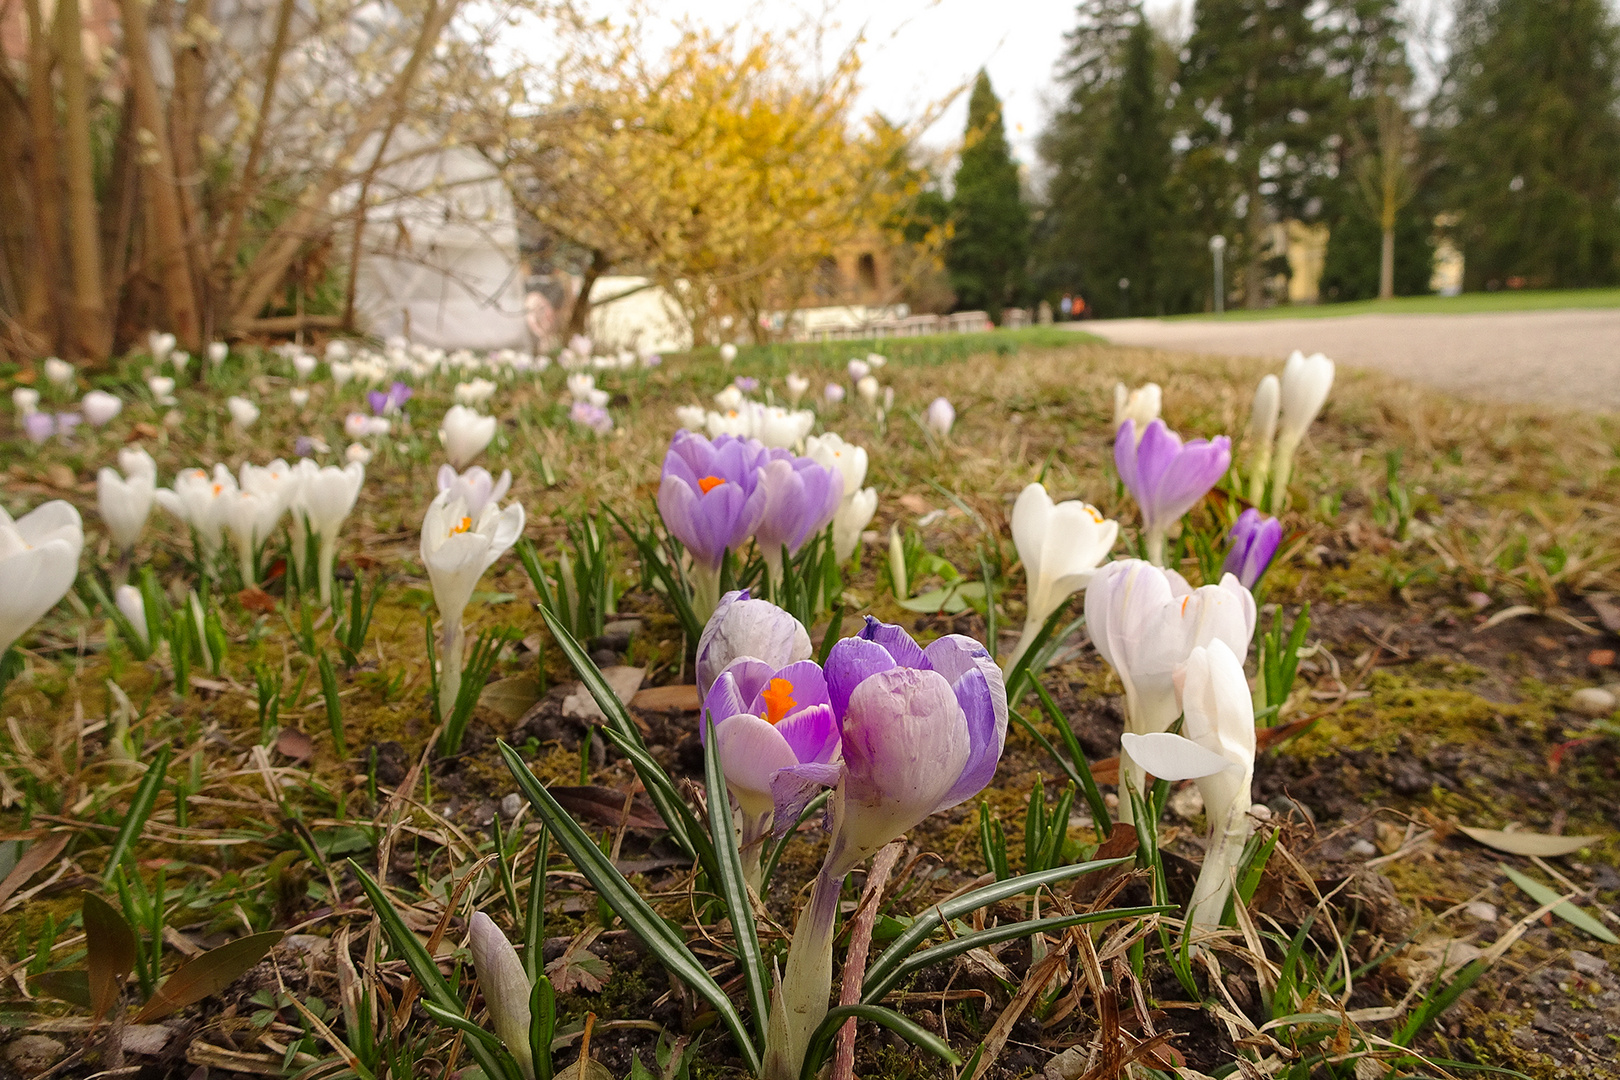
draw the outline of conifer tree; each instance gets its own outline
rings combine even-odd
[[[1008,146],[999,101],[985,72],[981,70],[970,95],[964,146],[955,179],[950,211],[954,234],[947,249],[946,262],[959,309],[983,309],[999,323],[1002,309],[1019,298],[1023,288],[1029,248],[1029,213],[1021,194],[1019,173]]]
[[[1445,204],[1456,217],[1455,234],[1465,259],[1465,285],[1470,288],[1500,286],[1517,278],[1534,287],[1602,286],[1620,280],[1620,63],[1620,35],[1605,0],[1461,0],[1457,9],[1450,66],[1439,104]]]

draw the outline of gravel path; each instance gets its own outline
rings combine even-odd
[[[1365,315],[1243,321],[1128,319],[1066,324],[1116,343],[1185,352],[1282,359],[1295,349],[1323,353],[1341,363],[1377,369],[1464,396],[1530,404],[1554,405],[1590,411],[1620,412],[1620,309],[1458,314]]]

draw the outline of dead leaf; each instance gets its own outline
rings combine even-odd
[[[273,614],[276,610],[276,601],[267,593],[256,587],[250,587],[240,590],[236,598],[245,610],[261,614]]]
[[[585,786],[553,786],[546,788],[563,808],[575,817],[596,824],[617,828],[622,822],[633,828],[665,829],[665,824],[645,797],[638,795],[631,801],[629,817],[625,819],[626,792],[601,786],[589,785]]]
[[[1483,845],[1505,853],[1529,857],[1555,857],[1568,855],[1604,839],[1604,835],[1556,836],[1543,833],[1495,830],[1458,826],[1457,830]]]
[[[1620,635],[1620,601],[1612,594],[1588,594],[1585,598],[1588,605],[1594,612],[1605,629],[1614,634]]]
[[[124,917],[98,896],[87,891],[84,895],[82,914],[87,950],[86,965],[90,998],[90,1011],[93,1019],[103,1018],[117,1002],[125,982],[135,966],[137,946],[135,936]]]
[[[646,673],[644,668],[621,665],[614,665],[601,670],[602,677],[614,691],[620,702],[628,705],[635,696]],[[565,697],[563,704],[563,715],[590,722],[605,721],[605,716],[590,693],[580,684],[576,684],[575,689]]]
[[[282,931],[272,931],[245,937],[211,950],[186,962],[161,984],[135,1018],[135,1023],[146,1023],[169,1015],[224,989],[261,960],[284,936]]]
[[[697,685],[687,684],[677,684],[644,689],[635,694],[630,703],[632,707],[650,711],[665,711],[678,710],[684,712],[696,712],[702,707]]]
[[[61,490],[71,491],[76,487],[77,483],[75,475],[72,470],[65,465],[58,463],[53,463],[47,467],[46,476],[47,483],[51,486]]]
[[[4,907],[5,902],[37,873],[56,860],[70,839],[68,833],[50,835],[36,841],[19,858],[11,871],[0,884],[0,910]]]
[[[924,515],[931,511],[932,507],[923,498],[913,493],[907,493],[899,497],[898,501],[902,508],[916,515]]]
[[[130,442],[140,439],[157,439],[161,433],[159,428],[152,424],[145,422],[137,422],[132,429]]]
[[[589,951],[589,946],[601,932],[599,928],[593,928],[582,933],[573,939],[563,954],[546,966],[546,974],[552,981],[554,990],[560,995],[577,989],[590,993],[599,993],[613,973],[609,963]]]
[[[539,680],[533,675],[520,675],[499,680],[486,686],[479,698],[479,704],[498,714],[510,722],[518,721],[540,698]]]
[[[314,746],[310,737],[300,731],[290,728],[283,728],[278,734],[275,741],[275,749],[284,756],[298,763],[306,762],[313,756]]]

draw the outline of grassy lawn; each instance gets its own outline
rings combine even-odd
[[[1468,314],[1482,312],[1497,312],[1609,308],[1620,307],[1620,289],[1510,291],[1465,293],[1455,297],[1429,296],[1399,297],[1388,301],[1374,300],[1313,305],[1287,305],[1255,310],[1231,310],[1220,315],[1200,314],[1171,317],[1178,320],[1196,319],[1209,320],[1217,319],[1234,321],[1264,319],[1311,318],[1368,314]]]
[[[1552,429],[1539,412],[1451,399],[1366,372],[1343,370],[1299,458],[1280,556],[1258,587],[1261,632],[1310,611],[1297,682],[1278,715],[1296,735],[1259,755],[1253,790],[1279,840],[1239,929],[1211,954],[1225,990],[1175,979],[1153,920],[1118,920],[1084,941],[1114,982],[1089,988],[1076,950],[1044,997],[1017,988],[1042,961],[1021,943],[918,973],[889,1002],[967,1056],[1003,1026],[1016,1028],[983,1080],[1036,1075],[1052,1055],[1155,1022],[1190,1066],[1211,1074],[1272,1037],[1299,1055],[1386,1038],[1385,1062],[1419,1076],[1410,1053],[1550,1077],[1620,1077],[1595,1051],[1619,1028],[1614,977],[1571,974],[1572,948],[1620,968],[1620,952],[1562,920],[1522,920],[1539,906],[1509,884],[1500,863],[1568,892],[1588,911],[1620,901],[1615,834],[1620,787],[1615,721],[1572,712],[1572,691],[1617,680],[1603,597],[1620,591],[1620,426],[1601,417],[1571,416]],[[535,586],[510,552],[481,578],[468,615],[473,631],[512,626],[459,753],[436,752],[425,629],[435,610],[418,536],[442,454],[436,435],[456,376],[420,381],[376,454],[339,546],[340,581],[358,572],[380,598],[354,662],[325,667],[342,611],[319,611],[275,573],[262,591],[215,586],[220,663],[179,690],[172,649],[139,660],[84,595],[62,603],[22,641],[24,668],[0,703],[0,878],[17,864],[19,844],[59,838],[51,869],[0,905],[0,960],[15,976],[0,1001],[15,1030],[82,1017],[29,978],[83,967],[82,892],[99,890],[142,917],[142,955],[168,972],[191,950],[278,929],[299,935],[242,979],[175,1015],[187,1042],[266,1074],[342,1067],[341,1038],[400,1063],[373,1076],[442,1075],[405,1068],[415,1061],[468,1063],[454,1032],[395,1004],[416,993],[404,964],[379,937],[347,858],[375,874],[470,1002],[465,920],[480,909],[518,939],[540,832],[493,743],[505,738],[541,780],[599,809],[586,822],[661,916],[700,944],[720,980],[737,978],[709,889],[640,816],[637,775],[574,702],[578,677],[537,616]],[[677,404],[705,404],[740,375],[781,397],[788,372],[809,376],[819,425],[867,448],[880,504],[861,552],[842,575],[842,621],[813,617],[809,636],[850,635],[867,614],[927,638],[962,632],[1006,657],[1024,614],[1024,574],[1008,528],[1016,493],[1039,477],[1057,499],[1082,498],[1122,524],[1116,558],[1135,551],[1138,515],[1112,470],[1114,383],[1160,382],[1166,422],[1190,439],[1232,433],[1238,466],[1256,378],[1276,366],[1115,348],[1058,328],[745,349],[725,368],[708,351],[668,358],[660,369],[598,372],[617,424],[603,439],[570,426],[562,371],[509,381],[489,406],[502,425],[480,462],[514,474],[510,496],[527,507],[526,534],[551,572],[573,525],[611,507],[634,525],[649,519]],[[130,403],[113,423],[37,447],[11,434],[1,503],[14,514],[59,497],[82,510],[88,535],[80,580],[114,570],[96,507],[94,472],[129,441],[151,450],[163,484],[186,466],[290,456],[301,433],[342,450],[344,415],[365,408],[364,386],[317,377],[299,406],[286,360],[247,350],[216,371],[190,369],[172,412],[145,394],[143,359],[101,377]],[[986,872],[984,838],[993,819],[1021,869],[1032,795],[1057,808],[1066,773],[1033,733],[1099,763],[1119,751],[1121,684],[1080,630],[1040,676],[1074,743],[1027,698],[990,787],[915,829],[881,925],[886,934]],[[594,1015],[593,1057],[616,1077],[653,1058],[660,1034],[690,1040],[694,1078],[742,1080],[729,1035],[667,975],[552,846],[542,944],[559,992],[557,1037],[577,1037]],[[651,754],[691,792],[703,783],[695,713],[668,692],[692,683],[690,646],[630,539],[604,521],[614,615],[636,629],[590,643],[601,662],[642,669],[654,694],[631,702]],[[763,896],[762,948],[777,961],[825,842],[811,825],[793,839]],[[887,570],[891,526],[927,552],[912,597],[960,576],[985,584],[986,608],[931,615],[902,605]],[[1172,798],[1159,832],[1171,905],[1185,905],[1206,825],[1186,786]],[[1602,838],[1554,869],[1477,846],[1451,828],[1509,826]],[[176,605],[197,585],[187,532],[159,509],[135,553]],[[871,1080],[944,1080],[951,1071],[865,1027],[856,1069]],[[1192,513],[1171,557],[1194,585],[1207,577],[1194,540],[1218,534],[1236,505],[1226,482]],[[871,349],[890,357],[877,374],[896,400],[887,414],[821,392]],[[1150,903],[1141,875],[1103,896],[1056,893],[1039,911]],[[1064,859],[1087,857],[1103,839],[1080,800],[1064,805]],[[126,820],[131,899],[99,886]],[[955,403],[956,428],[943,440],[925,429],[921,413],[940,394]],[[225,395],[253,395],[264,413],[247,433],[228,426]],[[1456,985],[1458,1005],[1406,1031],[1416,1001]],[[1457,965],[1504,939],[1506,944],[1464,996]],[[168,747],[166,777],[136,814],[142,770]],[[381,1027],[359,1024],[361,989],[383,1005]],[[980,917],[1004,925],[1031,915],[1010,901]],[[497,838],[517,871],[515,892],[499,873]],[[1053,932],[1047,956],[1083,946]],[[1122,1019],[1104,1031],[1105,995]]]

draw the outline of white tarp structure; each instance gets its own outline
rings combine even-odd
[[[531,347],[524,315],[525,276],[519,256],[515,214],[509,193],[493,167],[470,148],[432,150],[389,166],[374,181],[356,284],[356,306],[363,329],[382,338],[397,336],[432,347],[486,349]],[[357,194],[352,188],[344,194],[351,207]]]
[[[593,341],[610,350],[627,349],[640,354],[686,351],[692,347],[693,335],[674,299],[660,286],[652,285],[647,278],[626,276],[604,276],[596,279],[591,290],[591,309],[589,315],[589,335]]]

